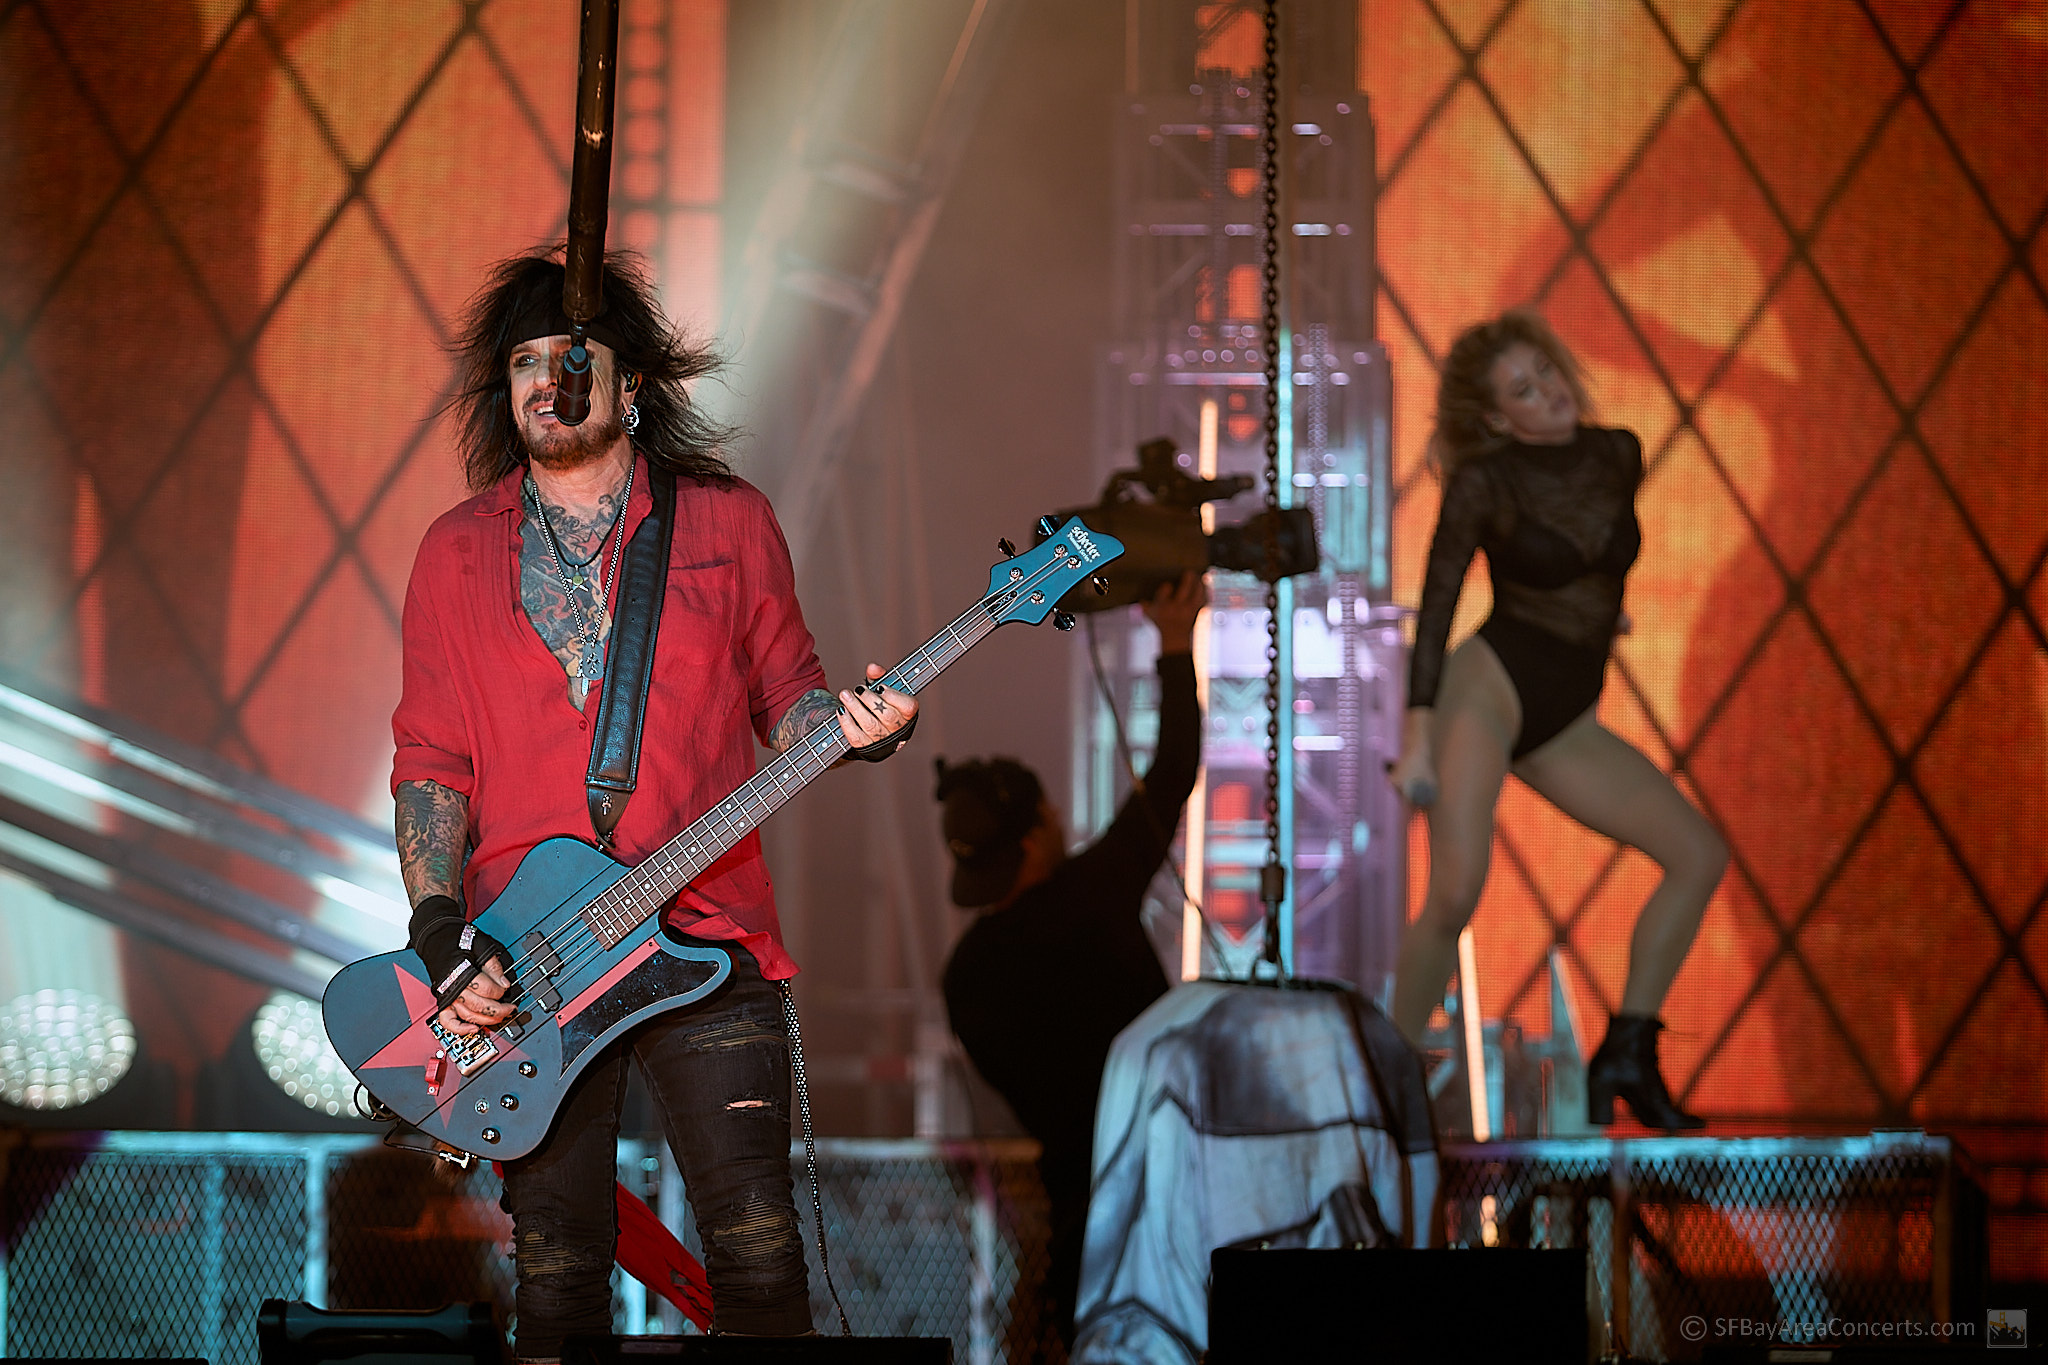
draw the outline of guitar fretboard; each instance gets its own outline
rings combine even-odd
[[[848,752],[851,747],[834,716],[818,725],[733,793],[661,847],[582,910],[583,918],[608,949],[616,946],[690,882]],[[900,692],[914,695],[996,628],[998,611],[1014,594],[1005,593],[985,597],[878,681]]]

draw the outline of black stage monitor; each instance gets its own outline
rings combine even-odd
[[[271,1299],[262,1302],[257,1319],[261,1365],[324,1365],[328,1362],[356,1361],[361,1365],[499,1365],[504,1348],[488,1303],[461,1303],[430,1311],[384,1310],[324,1310],[302,1302]]]
[[[1212,1253],[1208,1365],[1262,1365],[1266,1362],[1372,1362],[1376,1365],[1454,1365],[1511,1360],[1527,1365],[1583,1365],[1588,1358],[1587,1260],[1584,1250],[1218,1250]]]
[[[724,1336],[630,1336],[626,1337],[570,1338],[563,1352],[564,1365],[953,1365],[952,1341],[946,1338],[816,1336],[795,1338]]]
[[[1984,1361],[2002,1359],[1987,1356],[1988,1344],[1981,1334],[1967,1345],[1958,1342],[1924,1339],[1917,1344],[1870,1342],[1756,1342],[1738,1345],[1708,1342],[1699,1357],[1703,1365],[1782,1365],[1786,1362],[1811,1362],[1815,1365],[1984,1365]]]

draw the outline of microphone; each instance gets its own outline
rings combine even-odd
[[[564,356],[555,394],[554,413],[557,421],[566,426],[580,426],[590,415],[593,380],[592,357],[583,337],[581,327],[576,327],[571,336],[571,345]]]
[[[555,405],[556,420],[567,426],[578,426],[589,416],[592,375],[584,328],[603,312],[603,258],[610,186],[618,28],[617,0],[584,0],[579,53],[577,137],[573,153],[564,276],[563,311],[572,323],[571,346],[563,361]]]

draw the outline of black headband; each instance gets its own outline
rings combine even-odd
[[[514,320],[508,341],[512,347],[535,339],[572,335],[572,323],[562,306],[559,293],[551,291],[521,310]],[[620,340],[604,315],[586,326],[585,336],[602,343],[616,352],[621,349]]]

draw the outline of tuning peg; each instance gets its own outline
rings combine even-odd
[[[1110,584],[1105,575],[1097,574],[1090,577],[1090,583],[1098,597],[1107,595],[1110,589]]]
[[[998,540],[998,549],[1005,559],[1014,558],[1017,552],[1013,543],[1005,537]]]
[[[1056,629],[1063,632],[1073,630],[1075,623],[1075,618],[1072,613],[1062,610],[1056,610],[1053,615],[1053,622]]]
[[[1042,536],[1049,538],[1054,535],[1058,528],[1058,524],[1051,515],[1044,515],[1037,520],[1037,528]]]

